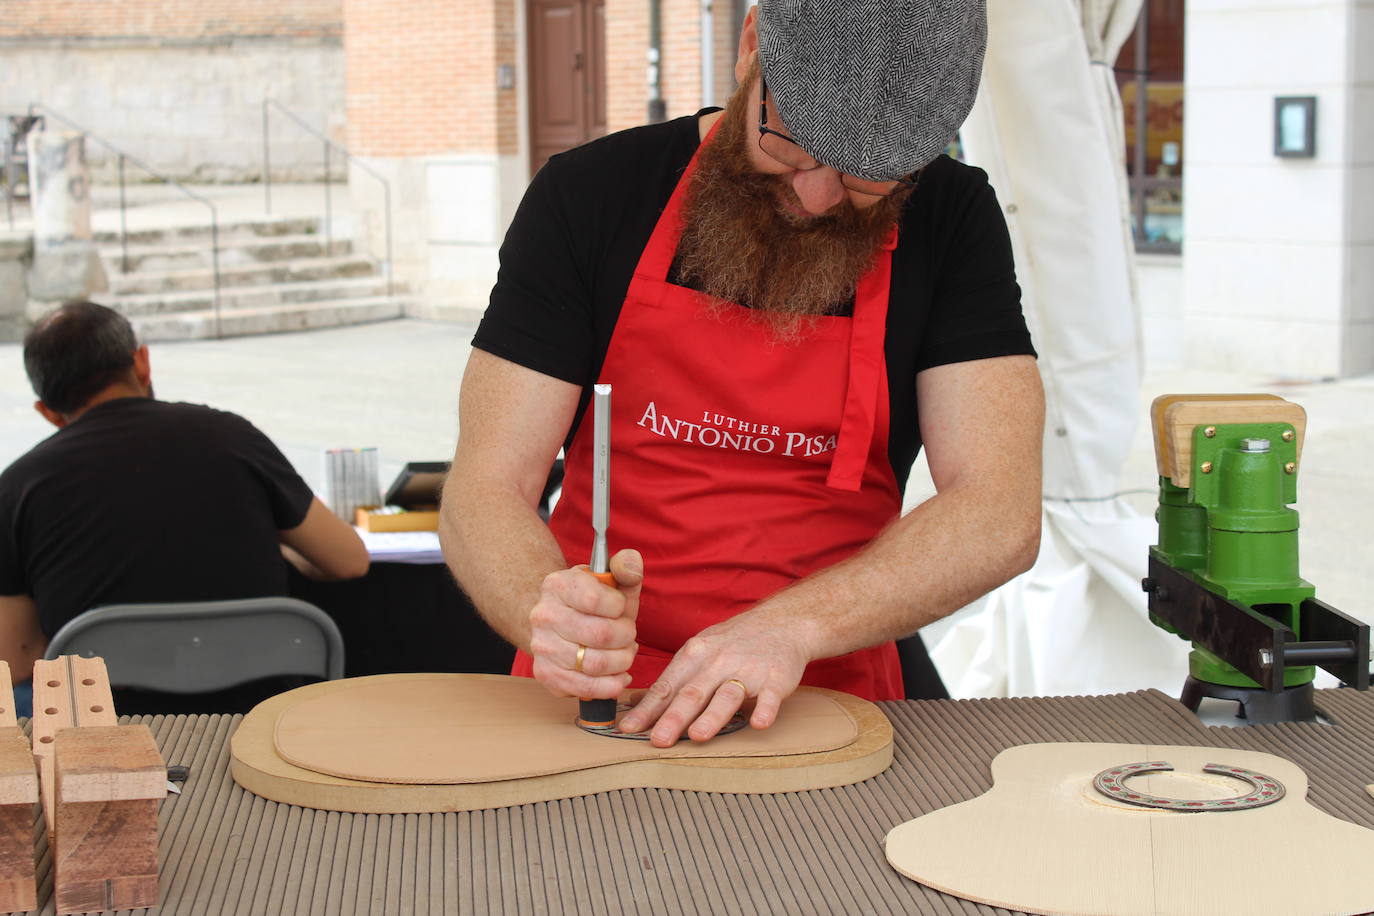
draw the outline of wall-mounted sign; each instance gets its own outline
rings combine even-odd
[[[1288,158],[1311,158],[1315,156],[1316,97],[1312,96],[1297,97],[1276,97],[1274,112],[1274,156]]]
[[[430,218],[429,239],[430,244],[450,244],[488,246],[500,242],[498,199],[499,177],[494,159],[487,160],[477,157],[437,159],[426,162],[425,176]]]

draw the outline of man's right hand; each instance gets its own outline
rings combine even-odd
[[[617,698],[632,680],[628,670],[637,652],[636,620],[643,575],[643,559],[637,551],[626,549],[612,556],[609,566],[617,585],[613,588],[598,581],[585,566],[551,573],[543,580],[540,599],[530,612],[530,648],[534,677],[556,696],[576,696],[586,698]],[[578,650],[584,649],[579,670]]]

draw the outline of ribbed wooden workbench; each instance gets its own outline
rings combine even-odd
[[[769,796],[714,795],[662,790],[631,790],[483,812],[422,815],[361,815],[321,812],[266,801],[239,788],[228,775],[228,742],[239,716],[132,717],[150,726],[168,763],[190,766],[183,794],[163,802],[160,820],[161,903],[159,916],[273,914],[628,913],[894,913],[949,914],[1006,912],[937,893],[897,875],[884,860],[883,839],[889,828],[926,812],[979,795],[990,787],[989,762],[1008,746],[1045,741],[1106,741],[1235,747],[1277,753],[1305,768],[1311,780],[1310,801],[1324,812],[1374,828],[1374,801],[1363,788],[1374,780],[1374,696],[1347,690],[1318,691],[1318,706],[1336,725],[1289,724],[1244,728],[1206,728],[1172,699],[1153,691],[1118,696],[889,703],[881,705],[896,729],[896,760],[887,773],[851,787]],[[50,856],[40,838],[39,898],[52,914]]]

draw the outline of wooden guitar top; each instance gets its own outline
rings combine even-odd
[[[699,745],[687,740],[664,750],[642,742],[590,734],[575,727],[576,699],[552,697],[531,679],[475,674],[398,674],[319,683],[273,697],[249,712],[233,736],[231,771],[241,786],[270,799],[322,809],[383,813],[465,810],[521,804],[624,788],[651,787],[739,793],[782,792],[844,785],[876,775],[891,763],[891,725],[874,704],[834,691],[803,687],[785,702],[775,725],[765,730],[745,729]]]
[[[1002,752],[992,761],[993,788],[980,797],[927,814],[894,828],[886,838],[888,861],[901,873],[928,886],[970,900],[1029,913],[1200,916],[1287,916],[1366,913],[1374,909],[1374,832],[1320,812],[1306,802],[1307,776],[1297,765],[1275,755],[1225,748],[1083,743],[1021,745]],[[1175,772],[1137,776],[1126,783],[1134,792],[1196,800],[1229,798],[1249,791],[1245,782],[1201,772],[1210,763],[1253,770],[1279,781],[1287,792],[1278,802],[1244,810],[1171,811],[1137,807],[1107,797],[1092,785],[1098,772],[1141,761],[1169,761]]]

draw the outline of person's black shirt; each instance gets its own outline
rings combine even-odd
[[[301,525],[314,495],[272,442],[244,418],[208,407],[125,397],[94,406],[0,473],[0,595],[30,595],[37,605],[40,625],[48,638],[76,615],[99,605],[233,599],[287,594],[287,572],[278,532]]]
[[[532,181],[501,246],[498,278],[473,346],[539,372],[584,387],[583,409],[606,353],[633,270],[668,199],[699,144],[697,116],[619,132],[551,158]],[[916,413],[916,374],[929,367],[984,358],[1034,352],[1022,313],[1006,222],[984,172],[943,156],[926,167],[902,215],[894,260],[885,349],[891,414],[889,454],[898,484],[903,486],[921,443]]]

